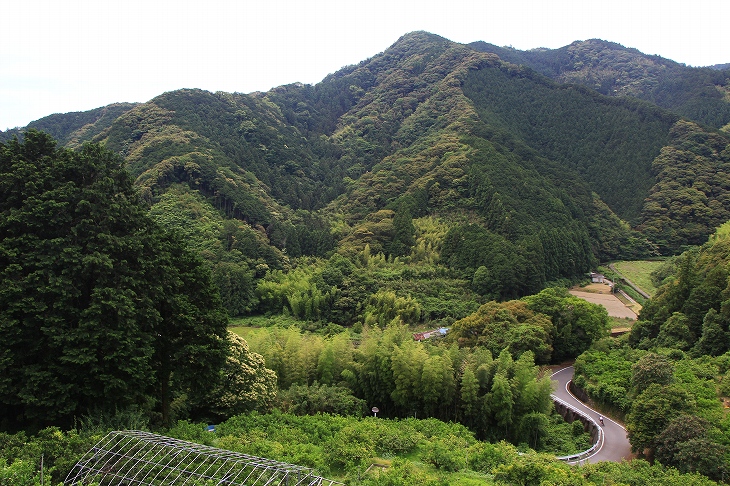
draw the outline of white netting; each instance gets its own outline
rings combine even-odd
[[[140,431],[116,431],[110,433],[94,446],[74,467],[65,480],[65,486],[90,485],[106,486],[177,485],[195,486],[264,485],[329,485],[342,484],[315,475],[311,469],[295,465],[224,450]]]

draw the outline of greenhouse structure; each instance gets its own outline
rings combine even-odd
[[[327,486],[341,484],[318,476],[309,468],[224,450],[141,431],[115,431],[108,434],[83,456],[70,472],[63,484],[67,486],[95,485],[136,486],[153,485],[220,486],[245,485],[322,485]]]

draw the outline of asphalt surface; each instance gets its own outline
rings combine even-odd
[[[595,453],[581,462],[586,461],[592,463],[604,461],[619,462],[631,456],[631,447],[627,437],[625,428],[620,424],[604,416],[603,435],[603,443]],[[554,385],[554,395],[592,418],[598,423],[601,415],[597,412],[589,407],[579,400],[568,391],[567,386],[573,376],[574,370],[571,366],[556,371],[551,377]]]

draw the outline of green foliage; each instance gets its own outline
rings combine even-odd
[[[37,427],[51,423],[70,425],[71,418],[95,409],[113,410],[144,404],[154,396],[163,421],[168,420],[173,397],[186,394],[191,406],[204,407],[205,387],[215,382],[217,367],[224,361],[226,319],[205,265],[173,236],[162,231],[147,217],[120,159],[98,145],[86,144],[79,152],[56,148],[53,139],[39,132],[27,131],[23,144],[16,140],[0,146],[1,212],[6,216],[0,220],[2,281],[0,331],[4,345],[0,362],[0,406],[3,412],[2,428]]]
[[[641,459],[636,459],[631,461],[619,463],[605,462],[589,466],[586,476],[590,478],[590,484],[608,484],[612,481],[616,484],[641,484],[653,486],[661,486],[665,485],[676,486],[710,486],[718,483],[698,474],[684,474],[672,468],[666,468],[660,464],[653,464]]]
[[[670,132],[672,140],[652,162],[652,171],[656,177],[656,182],[645,202],[642,211],[640,230],[657,244],[664,254],[672,254],[690,245],[701,245],[715,232],[715,228],[730,219],[730,199],[724,194],[727,183],[724,176],[730,162],[730,138],[725,135],[704,129],[694,123],[682,120],[675,123]]]
[[[136,103],[114,103],[106,106],[86,111],[50,115],[29,123],[26,129],[32,129],[48,133],[62,145],[72,147],[76,147],[98,135],[105,130],[119,117],[136,106]],[[11,129],[4,132],[0,131],[0,142],[6,143],[15,137],[22,138],[24,131],[20,129]]]
[[[235,416],[217,425],[215,432],[207,432],[205,424],[182,421],[164,433],[176,438],[233,451],[314,468],[315,473],[341,480],[358,476],[363,484],[381,485],[508,484],[534,484],[575,485],[628,484],[709,486],[717,483],[695,473],[686,474],[641,460],[617,463],[586,464],[578,469],[559,462],[549,455],[530,453],[519,455],[515,446],[504,442],[490,443],[477,441],[461,426],[432,419],[418,420],[412,418],[397,421],[370,417],[365,419],[324,414],[315,416],[298,416],[275,411],[268,414],[251,413]],[[39,465],[43,453],[45,483],[59,484],[76,461],[100,439],[100,435],[84,436],[74,432],[63,433],[56,429],[47,429],[35,436],[0,434],[0,476],[8,485],[25,484],[35,486],[40,483]],[[372,467],[366,474],[369,464],[383,464],[385,468]]]
[[[674,347],[689,351],[694,355],[699,356],[703,354],[719,355],[728,350],[727,332],[729,327],[725,303],[728,294],[727,271],[726,263],[728,246],[730,242],[727,238],[718,237],[712,240],[701,247],[689,250],[673,260],[673,267],[663,273],[670,274],[654,296],[643,308],[639,319],[632,329],[630,343],[635,346],[647,349],[658,346]]]
[[[514,461],[518,456],[518,451],[514,446],[505,442],[494,443],[482,442],[478,442],[470,447],[468,451],[469,455],[469,467],[474,470],[486,473],[491,473],[495,468],[501,464],[508,464]]]
[[[631,367],[631,385],[635,396],[640,393],[652,384],[667,385],[673,381],[673,364],[664,356],[653,353],[648,353],[639,358]]]
[[[366,328],[355,347],[346,332],[328,338],[304,333],[297,329],[266,328],[247,331],[246,336],[252,350],[264,356],[267,367],[277,372],[280,390],[279,407],[292,413],[312,413],[322,412],[361,415],[364,405],[379,407],[378,417],[433,417],[445,420],[458,420],[481,437],[507,438],[514,441],[528,440],[527,425],[519,427],[524,415],[547,414],[551,411],[551,387],[549,378],[541,374],[531,352],[521,352],[515,361],[508,351],[502,352],[496,361],[482,347],[471,350],[459,349],[446,343],[435,345],[414,341],[407,327],[399,324],[389,324],[385,329]],[[331,385],[326,385],[324,380],[330,380]]]
[[[0,459],[0,484],[4,486],[8,486],[12,485],[17,486],[35,486],[41,483],[41,476],[35,464],[29,461],[16,460],[11,464],[7,464],[6,459]]]
[[[361,428],[346,426],[336,433],[332,439],[326,443],[324,452],[325,460],[331,469],[345,472],[356,468],[362,465],[367,461],[375,457],[375,445],[372,436],[366,431]]]
[[[705,315],[702,326],[702,333],[692,350],[693,354],[697,356],[719,356],[728,350],[728,342],[730,339],[724,325],[724,319],[713,309],[709,309]]]
[[[628,412],[631,406],[629,395],[631,389],[632,363],[638,359],[640,354],[628,348],[619,348],[606,351],[589,350],[581,354],[576,360],[574,365],[575,371],[574,384],[586,391],[590,397],[605,407],[612,408],[622,414]]]
[[[728,71],[692,67],[653,55],[646,55],[633,48],[628,48],[616,43],[598,39],[589,39],[584,41],[576,41],[567,46],[556,49],[536,49],[525,51],[496,46],[482,42],[476,42],[469,45],[482,52],[491,52],[499,55],[501,59],[516,64],[523,64],[561,83],[581,84],[609,96],[634,97],[648,101],[686,117],[717,128],[721,127],[730,121],[730,108],[723,98],[723,88],[728,82]]]
[[[530,454],[529,455],[521,456],[509,464],[501,464],[494,471],[494,478],[497,484],[505,484],[525,486],[539,486],[545,484],[579,484],[579,478],[572,478],[572,481],[568,482],[571,475],[569,465],[562,463],[556,463],[548,455]]]
[[[107,144],[113,150],[119,150],[129,157],[133,173],[137,175],[151,168],[150,161],[159,162],[171,158],[200,154],[229,170],[224,179],[222,171],[202,169],[190,183],[200,186],[208,195],[226,203],[227,209],[236,211],[247,218],[262,216],[264,208],[257,196],[240,191],[241,184],[230,185],[230,179],[238,181],[239,164],[245,159],[247,171],[256,186],[263,182],[272,192],[272,196],[296,208],[311,209],[328,201],[341,186],[342,173],[326,155],[318,161],[312,147],[303,142],[300,130],[286,122],[278,106],[268,100],[243,94],[213,93],[197,90],[181,90],[164,94],[120,117],[107,133]],[[314,150],[328,150],[326,141]],[[267,197],[263,204],[272,204]]]
[[[669,129],[677,117],[629,99],[610,99],[580,87],[556,85],[532,71],[422,32],[404,36],[386,52],[329,76],[314,87],[298,83],[251,95],[187,89],[166,93],[144,104],[50,117],[46,121],[73,144],[93,136],[124,156],[156,218],[178,228],[216,269],[215,279],[230,315],[259,312],[251,281],[271,269],[284,269],[287,257],[327,256],[339,246],[344,255],[370,247],[371,254],[437,264],[441,248],[445,251],[443,262],[487,300],[514,298],[539,291],[546,282],[580,276],[598,260],[651,253],[655,248],[611,211],[633,222],[655,181],[649,165],[669,139]],[[663,244],[684,244],[664,237],[675,227],[694,238],[722,218],[721,168],[723,136],[678,122],[673,131],[672,147],[707,159],[696,181],[683,170],[661,175],[661,208],[669,208],[674,221],[649,216],[642,221]],[[474,224],[485,231],[466,234],[477,238],[463,242],[451,238],[446,246],[423,238],[418,220],[439,217],[453,228]],[[327,319],[349,326],[358,319],[356,284],[344,290]],[[221,221],[246,228],[246,244],[236,254],[227,228],[223,237],[214,236]],[[449,302],[449,310],[463,318],[466,305]],[[689,196],[694,218],[703,223],[686,224]],[[581,55],[597,56],[592,47],[575,49]],[[680,82],[681,91],[695,85]],[[219,211],[218,222],[208,217]]]
[[[421,311],[420,306],[416,300],[410,297],[405,298],[399,297],[393,292],[379,292],[371,296],[364,310],[364,323],[369,326],[374,326],[385,327],[395,319],[398,323],[414,325],[418,323],[421,317]]]
[[[278,408],[285,412],[297,415],[314,415],[323,413],[347,416],[363,417],[367,412],[366,402],[352,395],[352,391],[345,387],[315,383],[311,385],[300,385],[294,384],[284,391],[280,392],[277,402]]]
[[[559,455],[566,455],[579,453],[589,449],[593,443],[590,434],[584,430],[584,426],[579,420],[575,420],[571,423],[564,420],[557,412],[545,418],[536,418],[540,423],[541,426],[537,433],[531,429],[524,431],[524,442],[534,450],[551,451],[555,451]],[[529,426],[527,421],[523,426]]]
[[[454,323],[448,337],[462,346],[484,346],[496,355],[506,348],[516,357],[526,351],[531,351],[539,363],[559,362],[573,358],[588,348],[591,344],[607,334],[608,326],[608,315],[604,308],[570,295],[565,289],[548,288],[536,295],[526,297],[521,301],[511,301],[502,303],[492,302],[483,305],[473,314]]]
[[[378,454],[385,457],[413,453],[425,439],[425,435],[420,430],[424,421],[420,421],[415,419],[407,419],[405,420],[392,422],[388,421],[378,420],[369,421],[368,426],[372,431],[375,438],[375,446]],[[470,434],[454,425],[452,432],[456,433],[459,439],[461,439],[465,442],[470,438]],[[444,429],[443,434],[449,433]]]
[[[258,282],[256,292],[259,303],[259,309],[264,312],[280,313],[285,312],[304,320],[317,320],[322,316],[326,308],[331,306],[336,288],[320,284],[319,288],[312,267],[300,266],[290,272],[272,271],[263,279]]]
[[[516,358],[526,351],[531,351],[540,364],[550,362],[552,351],[552,341],[553,327],[548,317],[530,310],[527,303],[520,301],[511,301],[503,303],[499,303],[492,301],[482,306],[473,314],[454,323],[450,330],[448,339],[462,346],[485,346],[494,356],[499,354],[507,348]]]
[[[569,294],[566,289],[552,287],[543,290],[537,294],[524,298],[531,310],[549,316],[553,325],[553,332],[552,336],[553,348],[552,361],[557,363],[574,358],[589,348],[591,344],[606,336],[609,328],[608,313],[604,307],[590,303],[584,300]]]
[[[55,426],[40,430],[37,434],[29,436],[22,432],[16,434],[0,433],[0,483],[4,486],[36,486],[41,484],[41,461],[43,464],[43,474],[44,484],[60,484],[79,458],[99,440],[101,436],[95,435],[81,435],[76,431],[63,432]]]
[[[80,417],[85,432],[100,431],[113,423],[146,426],[188,416],[220,420],[234,413],[268,409],[275,404],[290,412],[363,414],[363,407],[379,406],[379,418],[360,427],[320,415],[326,427],[278,413],[249,419],[270,422],[240,437],[222,436],[220,441],[239,451],[278,457],[359,478],[374,455],[416,454],[420,444],[439,475],[478,464],[481,471],[515,483],[583,484],[604,472],[576,473],[538,457],[515,458],[508,446],[476,447],[468,430],[436,421],[388,423],[381,417],[427,416],[459,421],[481,438],[502,439],[548,451],[580,449],[586,438],[550,414],[550,384],[535,365],[577,357],[575,382],[603,405],[628,414],[636,449],[665,447],[664,462],[717,477],[718,471],[692,451],[701,446],[715,460],[723,455],[724,429],[685,438],[670,427],[679,410],[722,424],[715,381],[730,367],[701,356],[722,356],[728,349],[727,240],[720,231],[708,245],[683,256],[656,277],[667,283],[645,307],[628,341],[642,352],[605,341],[606,313],[557,289],[540,290],[550,281],[570,281],[607,259],[666,252],[701,243],[724,220],[728,138],[637,101],[605,98],[581,87],[557,85],[530,71],[423,32],[405,36],[385,53],[331,75],[316,86],[295,84],[252,95],[183,90],[164,94],[148,103],[44,120],[73,147],[94,135],[125,157],[150,212],[142,207],[120,160],[94,144],[75,152],[57,150],[49,138],[28,130],[24,140],[0,145],[0,269],[0,339],[0,427],[39,427]],[[226,337],[224,307],[229,315],[267,314],[260,320],[297,326],[250,331],[251,352],[239,340]],[[425,483],[440,477],[399,462],[382,480],[402,485],[411,473]],[[451,340],[416,344],[407,324],[421,328],[451,327]],[[34,480],[33,458],[7,457],[2,470]],[[665,470],[625,467],[615,477],[669,477]],[[698,114],[711,105],[693,95],[674,105]],[[179,423],[176,433],[212,442],[196,425]],[[587,62],[585,45],[573,46],[575,65]],[[308,438],[289,447],[287,435]],[[616,215],[641,225],[639,234]],[[459,454],[474,446],[474,461]],[[522,301],[494,302],[535,294]],[[293,421],[309,431],[294,432]]]
[[[663,354],[636,350],[626,346],[613,348],[602,341],[601,349],[588,350],[576,360],[574,383],[587,392],[590,398],[600,403],[604,408],[626,413],[626,426],[633,451],[685,472],[698,472],[717,480],[728,465],[724,458],[727,426],[721,425],[722,407],[717,395],[719,377],[727,366],[725,357],[712,359],[706,356],[695,359],[687,357],[679,350],[662,350]],[[707,448],[707,455],[693,453],[697,447]]]
[[[709,437],[710,424],[707,420],[690,415],[675,417],[657,437],[656,460],[665,465],[677,468],[683,472],[696,472],[717,480],[722,479],[728,467],[725,460],[726,446],[718,443]]]
[[[212,207],[205,205],[200,193],[178,184],[169,188],[152,206],[149,211],[149,215],[161,226],[174,231],[186,241],[189,247],[199,253],[208,255],[217,253],[221,244],[218,236],[222,231],[223,219]]]
[[[652,383],[636,397],[632,404],[631,411],[627,417],[627,422],[626,426],[633,451],[643,455],[647,449],[651,455],[656,447],[657,436],[664,430],[672,420],[683,414],[692,414],[695,410],[695,402],[689,393],[681,387],[675,384],[664,386]]]
[[[149,430],[151,418],[148,410],[136,407],[132,407],[122,410],[115,410],[112,412],[102,409],[94,410],[78,419],[77,428],[82,435],[103,435],[110,430]]]
[[[445,238],[441,257],[448,266],[462,272],[466,276],[472,276],[474,289],[487,298],[501,299],[520,296],[524,285],[520,278],[527,274],[527,262],[522,258],[518,249],[503,237],[477,225],[468,226],[452,228]]]
[[[298,329],[292,327],[287,329],[276,328],[264,329],[247,333],[247,340],[252,351],[264,356],[266,367],[276,372],[278,388],[286,391],[294,383],[302,385],[310,384],[317,380],[317,369],[320,354],[324,346],[324,341],[322,337],[309,334],[305,335]],[[347,353],[342,357],[347,360]]]
[[[644,195],[654,182],[648,166],[667,140],[667,133],[676,116],[667,114],[649,105],[626,98],[612,99],[600,96],[596,92],[573,85],[558,85],[528,69],[505,64],[495,68],[470,71],[465,80],[464,93],[473,101],[481,119],[498,129],[509,132],[540,152],[543,157],[561,162],[564,172],[571,170],[577,171],[618,215],[627,220],[634,220],[639,214]],[[610,173],[619,177],[606,177]],[[532,206],[539,212],[540,207]]]
[[[418,467],[412,462],[404,459],[396,458],[388,468],[376,476],[370,476],[364,479],[363,484],[371,486],[422,486],[420,485],[434,486],[443,484],[443,481],[433,477]]]
[[[434,441],[430,441],[428,446],[423,450],[422,455],[423,461],[434,466],[438,469],[453,472],[460,470],[466,467],[467,458],[464,452],[468,445],[467,440],[452,436],[448,436]]]
[[[223,418],[253,410],[266,411],[272,407],[276,396],[276,374],[265,366],[264,358],[260,355],[249,351],[247,342],[242,338],[229,331],[228,338],[230,345],[226,362],[220,371],[221,377],[216,388],[211,392],[210,400],[212,412],[219,418]]]

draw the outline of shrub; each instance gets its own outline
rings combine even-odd
[[[467,464],[467,440],[452,435],[445,438],[432,441],[425,446],[422,455],[422,460],[427,463],[432,465],[436,468],[451,472],[458,471],[465,468]]]

